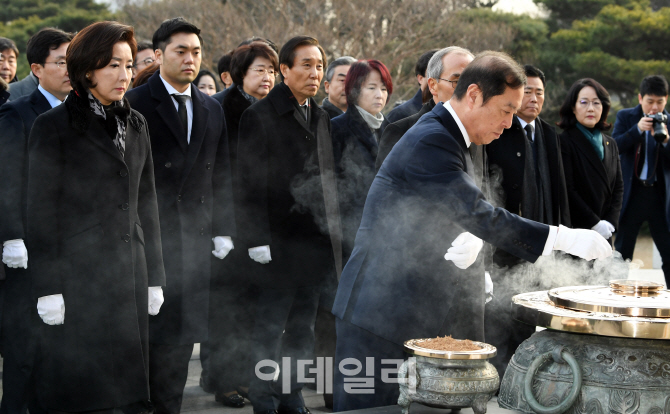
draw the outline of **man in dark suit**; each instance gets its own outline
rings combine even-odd
[[[381,136],[378,153],[375,164],[377,172],[386,157],[393,147],[408,130],[426,113],[431,111],[437,103],[450,101],[461,73],[474,57],[469,50],[455,46],[451,46],[435,52],[429,62],[426,70],[427,86],[433,98],[425,103],[419,112],[388,125]]]
[[[667,135],[661,144],[654,140],[652,119],[647,116],[662,113],[670,117],[669,113],[665,109],[668,97],[668,82],[661,74],[644,77],[641,83],[638,97],[639,105],[633,108],[623,109],[618,112],[612,136],[617,143],[619,149],[624,186],[623,203],[620,215],[619,227],[615,239],[615,248],[620,251],[624,259],[632,259],[638,233],[643,222],[647,221],[653,239],[661,255],[663,263],[662,267],[666,281],[666,285],[670,285],[670,152]],[[666,134],[670,122],[662,125]]]
[[[328,66],[325,73],[324,87],[327,95],[322,102],[322,107],[328,114],[331,119],[344,113],[347,109],[347,104],[344,86],[345,80],[350,67],[357,60],[350,56],[343,56],[331,62]]]
[[[201,40],[198,28],[180,17],[164,21],[155,33],[152,40],[160,70],[153,75],[146,84],[132,90],[126,95],[132,106],[146,117],[151,138],[161,229],[163,254],[166,273],[165,302],[159,314],[150,318],[150,377],[151,399],[158,413],[179,413],[188,371],[188,364],[194,345],[207,339],[211,256],[209,251],[221,260],[233,246],[231,238],[235,231],[226,129],[221,107],[217,102],[203,94],[191,83],[198,73],[201,61]],[[214,252],[211,246],[214,239]]]
[[[224,99],[228,92],[230,92],[230,88],[234,86],[230,73],[230,64],[232,57],[232,53],[227,53],[220,58],[217,64],[217,71],[219,74],[221,81],[223,85],[223,89],[212,96],[214,99],[222,105]]]
[[[437,49],[433,49],[426,52],[420,56],[415,66],[415,75],[420,87],[416,94],[410,99],[390,111],[385,117],[380,129],[381,134],[387,126],[392,123],[405,118],[414,114],[420,110],[424,102],[424,92],[427,86],[428,79],[426,76],[426,72],[428,63]]]
[[[329,116],[313,99],[319,88],[325,64],[325,53],[315,38],[297,35],[284,45],[279,54],[281,82],[271,90],[268,96],[247,109],[240,119],[238,153],[238,172],[241,206],[238,212],[240,225],[240,237],[248,248],[250,258],[256,262],[251,269],[253,281],[259,288],[251,350],[253,375],[249,390],[249,397],[255,413],[272,414],[308,414],[301,393],[303,382],[296,379],[306,371],[297,361],[310,359],[314,348],[314,323],[322,284],[328,275],[340,271],[342,258],[341,235]],[[274,385],[272,371],[265,363],[269,360],[277,363],[289,360],[290,366],[284,364],[281,369],[284,380]]]
[[[507,55],[496,52],[483,52],[462,72],[453,97],[447,103],[438,105],[415,124],[390,153],[376,177],[369,192],[353,253],[342,274],[333,310],[336,317],[338,338],[335,368],[347,358],[353,358],[367,365],[353,378],[359,380],[373,370],[373,394],[346,393],[343,372],[335,371],[335,412],[395,404],[398,397],[398,385],[385,381],[388,359],[404,360],[403,342],[413,338],[426,338],[444,335],[483,341],[484,276],[483,259],[477,257],[484,240],[529,261],[559,249],[589,259],[611,255],[611,247],[595,231],[551,226],[524,219],[489,204],[475,184],[473,166],[469,146],[489,144],[511,125],[513,114],[520,108],[526,79],[522,68]]]
[[[554,128],[539,117],[543,105],[545,93],[545,77],[542,71],[530,65],[524,65],[527,80],[521,107],[513,119],[512,126],[504,131],[499,139],[486,146],[491,191],[496,199],[501,198],[500,204],[507,210],[522,217],[545,224],[570,226],[568,199],[559,142]],[[509,360],[520,343],[535,332],[535,327],[519,323],[512,318],[510,306],[512,295],[520,293],[518,287],[510,285],[518,281],[506,276],[523,260],[498,248],[493,256],[494,268],[490,271],[495,291],[499,292],[485,308],[486,340],[498,348],[498,354],[491,362],[498,369],[501,379]]]
[[[35,403],[34,387],[31,380],[36,354],[33,324],[39,320],[31,290],[31,280],[27,269],[28,253],[24,243],[26,222],[25,217],[26,200],[27,144],[30,132],[36,117],[63,102],[71,89],[65,62],[66,50],[72,38],[71,34],[52,28],[45,28],[32,36],[27,45],[27,56],[31,66],[31,72],[39,82],[39,86],[29,95],[12,101],[0,107],[0,148],[0,180],[3,184],[3,195],[0,199],[0,238],[3,243],[3,263],[7,264],[6,277],[3,289],[5,295],[2,312],[2,319],[3,391],[0,413],[25,413],[31,401],[30,412],[40,412],[39,407]]]
[[[18,80],[16,76],[17,66],[17,62],[19,51],[14,41],[8,38],[0,37],[0,76],[6,83],[11,84],[16,83]]]

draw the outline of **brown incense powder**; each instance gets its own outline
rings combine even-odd
[[[470,340],[466,339],[462,340],[455,339],[450,336],[432,338],[421,342],[420,347],[443,351],[472,351],[481,350],[481,347]]]

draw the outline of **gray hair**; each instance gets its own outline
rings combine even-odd
[[[444,69],[443,61],[443,57],[453,52],[468,55],[474,58],[475,56],[467,49],[461,47],[455,46],[450,46],[440,50],[436,52],[430,60],[427,67],[426,73],[426,77],[436,79],[440,77]]]
[[[331,62],[327,67],[325,77],[325,81],[331,82],[336,67],[341,66],[350,66],[358,60],[350,56],[343,56]]]

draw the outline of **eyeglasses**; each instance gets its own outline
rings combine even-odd
[[[438,80],[442,80],[448,82],[450,82],[453,88],[455,88],[458,82],[458,80],[450,80],[442,78],[438,78]]]
[[[588,108],[591,104],[593,105],[594,109],[599,109],[602,105],[601,101],[597,100],[590,101],[586,100],[579,100],[578,103],[579,106],[584,108]]]
[[[136,69],[138,64],[145,64],[143,65],[147,66],[151,65],[155,61],[153,58],[149,57],[146,58],[138,62],[135,62],[133,66],[134,66]]]
[[[49,63],[57,65],[59,69],[63,69],[65,68],[67,64],[66,61],[59,61],[57,62],[44,62],[44,64],[49,64]]]
[[[275,70],[273,69],[259,68],[250,68],[248,69],[254,72],[255,72],[257,76],[261,77],[266,75],[267,74],[270,76],[275,76]]]

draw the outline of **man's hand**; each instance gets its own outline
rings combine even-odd
[[[49,325],[60,325],[64,323],[64,300],[62,294],[56,294],[47,296],[39,297],[37,305],[38,314],[45,323]]]
[[[248,249],[249,255],[251,259],[259,263],[264,264],[268,264],[271,260],[270,246],[266,245],[264,246],[260,246]]]
[[[217,236],[212,239],[214,243],[214,249],[212,252],[213,255],[219,259],[225,258],[228,254],[234,247],[231,237],[225,236]]]
[[[614,226],[612,224],[605,220],[600,220],[596,225],[592,227],[592,231],[593,230],[599,233],[603,238],[607,239],[611,238],[612,235],[615,230]]]
[[[461,269],[465,269],[472,265],[476,260],[477,256],[483,245],[483,241],[475,236],[468,232],[463,232],[452,243],[452,247],[448,249],[447,253],[444,255],[445,260],[451,260],[455,265]]]
[[[606,258],[612,256],[612,248],[609,244],[600,234],[593,230],[581,229],[573,229],[560,225],[558,231],[554,244],[553,250],[560,250],[587,260],[600,259]]]
[[[3,244],[3,253],[2,262],[11,268],[17,268],[22,267],[27,270],[28,258],[28,254],[23,239],[7,240]]]
[[[645,116],[641,118],[637,125],[639,130],[643,132],[648,131],[652,131],[653,123],[653,119]]]
[[[162,288],[159,286],[155,287],[148,287],[148,311],[149,315],[154,316],[158,314],[162,305],[164,302],[164,298]]]

